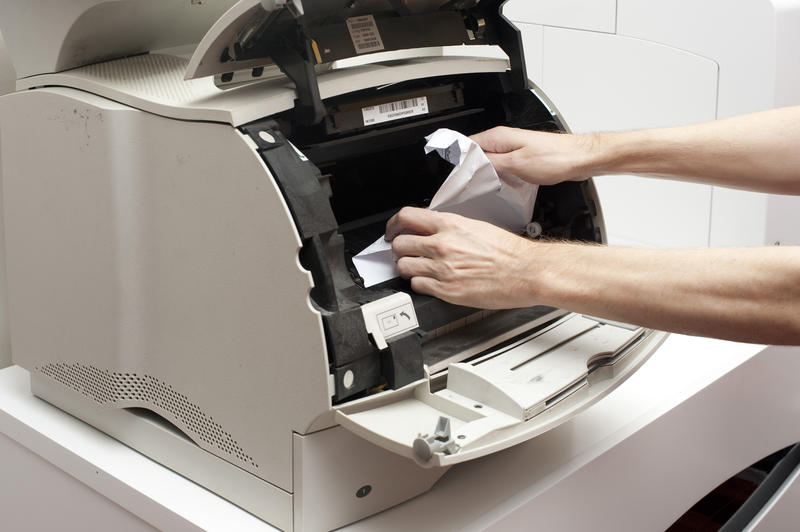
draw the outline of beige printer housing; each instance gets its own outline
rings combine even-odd
[[[415,294],[401,278],[366,289],[351,264],[351,257],[380,234],[387,218],[404,204],[425,205],[449,168],[421,153],[422,138],[441,126],[472,132],[501,124],[566,131],[552,103],[525,79],[520,46],[513,48],[513,30],[499,14],[499,2],[357,2],[344,15],[335,2],[193,2],[173,0],[87,0],[24,10],[22,0],[0,4],[0,24],[18,75],[17,92],[0,98],[0,150],[13,362],[30,370],[33,392],[282,529],[313,530],[340,527],[425,492],[451,466],[517,445],[559,424],[612,390],[644,361],[663,339],[663,334],[543,307],[496,312],[467,309]],[[591,182],[542,188],[532,224],[546,236],[605,242],[602,214]],[[348,18],[370,16],[384,36],[386,51],[353,59],[355,50],[325,59],[323,54],[354,45],[339,38]],[[362,108],[419,99],[431,103],[429,113],[367,127],[359,119]],[[449,30],[415,38],[437,46],[392,48],[415,24],[433,17]],[[266,30],[252,53],[221,61],[221,51],[241,45],[252,28]],[[305,50],[269,41],[269,26],[296,29]],[[399,336],[376,325],[383,315],[406,312],[412,322]],[[274,60],[266,51],[298,54],[312,66],[298,74],[296,61]],[[454,31],[464,43],[447,41]]]

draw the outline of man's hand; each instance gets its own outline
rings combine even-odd
[[[550,185],[566,181],[579,181],[589,178],[594,170],[591,166],[594,145],[599,141],[599,137],[591,135],[574,135],[533,131],[503,127],[498,127],[472,136],[471,139],[480,145],[499,174],[510,174],[533,184]]]
[[[478,308],[497,309],[545,305],[666,331],[759,343],[800,345],[800,247],[776,246],[762,248],[658,249],[610,247],[571,243],[530,241],[486,223],[451,214],[404,207],[387,225],[387,239],[392,240],[401,276],[410,278],[413,291],[435,296],[452,303]]]
[[[529,262],[535,243],[490,224],[466,218],[459,215],[405,207],[387,223],[386,239],[392,242],[400,276],[411,280],[412,289],[416,292],[431,295],[452,303],[471,307],[493,309],[524,307],[535,304],[533,293],[528,281],[533,270]]]
[[[510,174],[534,184],[549,185],[565,181],[580,181],[592,176],[615,174],[634,174],[690,181],[763,192],[800,195],[800,106],[777,109],[688,126],[612,133],[598,133],[583,135],[549,133],[499,127],[471,136],[480,145],[500,175]]]

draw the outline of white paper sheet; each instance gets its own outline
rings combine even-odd
[[[455,166],[432,200],[429,208],[438,211],[455,213],[471,218],[485,221],[512,231],[521,231],[531,220],[538,187],[523,181],[515,176],[504,176],[500,179],[488,158],[478,144],[458,132],[447,129],[441,129],[427,137],[426,153],[436,152]],[[352,259],[366,286],[372,286],[398,276],[390,243],[381,238]]]

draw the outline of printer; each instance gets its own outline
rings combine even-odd
[[[665,334],[543,306],[499,311],[459,307],[413,291],[400,277],[367,288],[351,258],[383,234],[387,219],[405,205],[426,206],[452,168],[437,156],[424,154],[424,137],[443,127],[469,134],[500,125],[550,131],[568,131],[552,102],[527,79],[520,34],[502,15],[502,0],[87,0],[53,3],[6,0],[0,4],[0,27],[18,76],[16,92],[0,98],[0,151],[12,360],[30,372],[33,393],[283,530],[319,530],[339,527],[403,502],[429,489],[449,468],[511,447],[552,429],[606,395],[637,369],[664,339]],[[540,187],[528,236],[605,243],[602,212],[592,181]]]

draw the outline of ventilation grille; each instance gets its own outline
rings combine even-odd
[[[52,363],[36,368],[41,373],[78,392],[102,405],[125,403],[125,407],[140,406],[147,409],[157,407],[170,416],[170,420],[186,433],[240,461],[257,468],[253,458],[245,453],[236,440],[216,422],[185,396],[160,380],[149,375],[141,375],[133,373],[119,373],[80,364]]]

